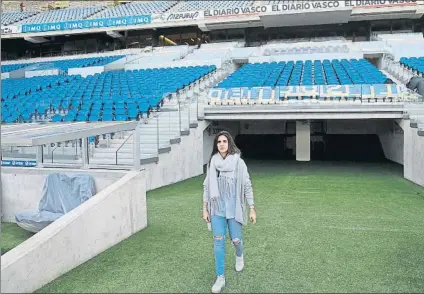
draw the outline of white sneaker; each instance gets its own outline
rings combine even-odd
[[[242,271],[244,267],[244,260],[243,255],[239,257],[237,255],[236,258],[235,270],[238,272]]]
[[[223,288],[224,288],[225,284],[225,277],[223,276],[218,276],[216,281],[212,288],[212,293],[220,293]]]

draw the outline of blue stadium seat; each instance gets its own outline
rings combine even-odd
[[[43,116],[53,112],[55,113],[62,112],[67,114],[63,118],[59,115],[53,117],[53,121],[59,121],[60,116],[63,122],[80,121],[90,121],[135,120],[141,115],[148,114],[151,110],[159,105],[166,94],[172,93],[199,79],[215,70],[216,66],[191,66],[174,68],[148,69],[132,71],[115,71],[105,72],[84,78],[78,75],[58,76],[44,76],[20,79],[6,79],[2,81],[2,116],[4,124],[20,120],[29,121],[33,115]]]
[[[103,10],[106,6],[84,6],[86,7],[68,8],[45,11],[28,18],[26,18],[18,22],[20,24],[29,24],[50,23],[74,20],[79,20],[86,19]]]
[[[34,63],[13,64],[7,65],[2,65],[1,68],[2,72],[9,72],[20,69],[28,68],[27,70],[39,70],[58,69],[66,73],[67,73],[69,68],[81,68],[93,66],[103,66],[110,63],[125,57],[125,55],[117,55],[115,56],[106,56],[86,58],[74,59],[63,60],[59,60],[48,62],[49,61]]]
[[[97,14],[89,18],[92,19],[107,18],[112,18],[126,16],[149,15],[153,13],[158,13],[158,14],[162,13],[166,11],[177,3],[177,1],[135,1],[129,3],[108,8]]]
[[[246,64],[236,71],[228,76],[225,80],[216,85],[216,88],[257,87],[293,86],[332,85],[382,84],[386,81],[387,77],[373,65],[364,59],[357,60],[353,59],[349,60],[344,59],[340,60],[332,60],[314,61],[310,60],[302,61],[297,61],[262,63]]]
[[[2,12],[0,15],[1,20],[1,24],[2,26],[6,26],[20,21],[28,18],[37,14],[39,12],[35,11],[27,11],[23,12]]]
[[[411,70],[416,71],[421,74],[424,74],[424,57],[413,57],[409,58],[404,57],[400,58],[400,63]]]

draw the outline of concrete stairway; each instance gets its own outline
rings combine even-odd
[[[140,152],[141,164],[156,162],[160,153],[171,152],[171,145],[179,143],[181,136],[189,134],[189,127],[188,106],[179,110],[165,109],[154,114],[148,120],[140,122]],[[99,147],[94,149],[89,160],[90,165],[120,165],[129,166],[133,165],[133,155],[134,143],[132,131],[118,135],[111,139],[100,140]]]

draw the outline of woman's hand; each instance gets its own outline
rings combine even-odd
[[[203,220],[208,223],[210,222],[209,212],[208,214],[207,210],[203,209],[202,216]]]
[[[256,222],[256,211],[254,207],[250,207],[249,220],[250,218],[251,223],[255,224]]]

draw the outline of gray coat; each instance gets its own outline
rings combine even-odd
[[[243,159],[240,158],[237,163],[236,190],[236,197],[235,220],[244,225],[246,225],[248,221],[248,209],[247,205],[253,205],[254,203],[253,191],[249,173],[246,165]],[[208,184],[209,166],[208,167],[207,174],[203,184],[204,188],[203,201],[208,203],[207,209],[210,216],[214,215],[217,208],[213,206],[209,200],[210,199],[209,194]]]

